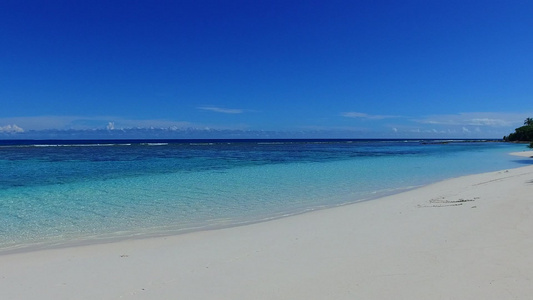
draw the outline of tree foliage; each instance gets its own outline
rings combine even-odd
[[[523,141],[523,142],[527,141],[531,142],[530,147],[533,147],[533,118],[527,118],[524,122],[524,126],[515,129],[515,132],[510,134],[503,139],[506,141]]]

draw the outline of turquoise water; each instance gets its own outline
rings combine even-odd
[[[160,234],[168,234],[248,223],[334,206],[366,200],[452,177],[522,166],[526,162],[506,153],[525,150],[526,146],[490,142],[380,141],[343,140],[339,141],[286,141],[159,141],[150,143],[137,141],[103,141],[22,143],[6,142],[0,148],[0,249],[9,250],[27,247],[59,245],[82,241]]]

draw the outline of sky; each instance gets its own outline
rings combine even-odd
[[[386,1],[205,0],[143,1],[0,0],[0,138],[169,137],[215,137],[360,138],[500,138],[522,125],[524,119],[533,115],[533,1],[414,0]]]

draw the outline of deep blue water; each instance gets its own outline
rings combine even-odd
[[[47,245],[68,243],[74,241],[156,234],[167,234],[247,223],[333,206],[365,200],[452,177],[521,166],[523,162],[507,152],[525,150],[526,146],[491,142],[440,141],[430,140],[195,140],[183,141],[154,140],[148,141],[125,140],[115,141],[98,141],[0,141],[0,249],[11,249],[40,244]]]

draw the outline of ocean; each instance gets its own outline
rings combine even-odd
[[[163,235],[226,227],[263,221],[329,207],[369,200],[457,176],[520,167],[526,162],[507,153],[527,149],[525,145],[482,141],[444,140],[94,140],[72,141],[5,141],[0,141],[0,252],[4,252]]]

